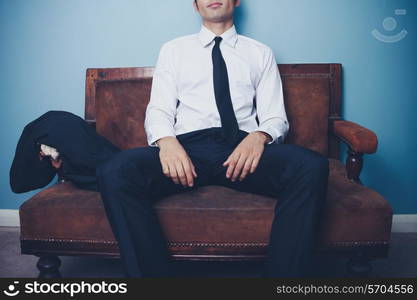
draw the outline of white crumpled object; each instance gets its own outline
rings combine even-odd
[[[54,148],[47,145],[41,144],[41,149],[45,156],[51,156],[55,161],[58,158],[59,154],[59,152]]]

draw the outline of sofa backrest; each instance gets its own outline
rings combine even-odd
[[[290,126],[289,134],[284,142],[303,146],[321,153],[327,157],[338,158],[339,150],[339,141],[331,133],[331,125],[333,120],[340,119],[341,73],[341,64],[278,64],[283,84],[285,106]],[[145,112],[149,101],[154,67],[134,67],[132,68],[101,68],[87,69],[86,80],[86,90],[85,119],[96,127],[97,132],[105,137],[121,149],[148,146],[144,129]]]

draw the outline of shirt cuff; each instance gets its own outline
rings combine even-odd
[[[157,127],[150,129],[146,130],[148,145],[152,147],[158,147],[158,144],[157,146],[156,141],[164,137],[170,136],[175,137],[176,137],[174,130],[169,128],[155,128]]]
[[[261,131],[266,133],[270,135],[272,138],[271,142],[265,143],[269,145],[270,144],[277,143],[279,142],[278,138],[279,136],[274,128],[266,127],[260,127],[256,130],[259,131]]]

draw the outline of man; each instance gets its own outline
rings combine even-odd
[[[312,253],[317,223],[327,189],[328,160],[318,153],[300,146],[282,143],[288,131],[289,127],[284,105],[281,79],[272,50],[267,46],[250,38],[237,34],[233,22],[233,10],[240,5],[240,0],[197,0],[192,3],[203,20],[200,32],[171,40],[162,46],[154,72],[150,101],[146,111],[145,128],[149,146],[122,151],[97,170],[99,189],[114,232],[119,244],[122,259],[127,276],[149,277],[171,276],[167,247],[153,205],[154,201],[164,196],[187,191],[208,184],[220,185],[243,191],[273,196],[277,200],[263,276],[272,277],[306,276],[311,267]]]

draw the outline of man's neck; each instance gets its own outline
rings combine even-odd
[[[230,20],[225,22],[217,23],[208,22],[204,21],[203,24],[203,25],[214,33],[218,36],[219,36],[233,26],[233,19]]]

